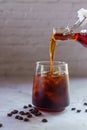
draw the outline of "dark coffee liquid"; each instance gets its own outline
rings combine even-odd
[[[48,111],[61,111],[65,109],[65,107],[69,105],[68,89],[68,81],[67,77],[68,78],[66,74],[62,74],[60,75],[57,73],[52,74],[49,72],[47,73],[45,73],[44,76],[38,75],[34,77],[33,90],[33,104],[39,108],[40,109]]]

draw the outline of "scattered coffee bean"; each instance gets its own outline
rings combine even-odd
[[[83,104],[87,106],[87,102],[86,102]]]
[[[36,113],[34,113],[35,116],[39,116],[43,114],[40,112]]]
[[[20,111],[19,114],[21,115],[25,115],[25,112],[24,111]]]
[[[32,107],[31,103],[30,105],[29,103],[28,107]]]
[[[15,119],[22,120],[23,120],[23,117],[18,115],[17,116],[16,114]]]
[[[24,118],[24,121],[27,122],[30,120],[28,118]]]
[[[82,111],[80,110],[75,111],[78,113],[79,113]]]
[[[15,119],[18,119],[19,117],[19,115],[17,115],[16,114]]]
[[[24,117],[20,116],[19,115],[18,120],[23,120],[23,118]]]
[[[85,109],[85,112],[87,112],[87,109]]]
[[[72,111],[76,110],[76,108],[71,108]]]
[[[12,113],[8,113],[7,116],[10,117],[12,116]]]
[[[42,123],[43,121],[44,123],[49,121],[46,119],[42,119]]]
[[[25,109],[29,107],[25,105],[23,108]]]
[[[35,114],[39,112],[39,110],[35,108],[30,111],[32,114]]]
[[[2,125],[4,124],[0,123],[0,128],[4,126]]]
[[[40,111],[36,108],[34,108],[34,112],[36,113]]]
[[[33,116],[30,114],[28,114],[27,117],[30,118]]]
[[[18,113],[18,109],[17,111],[16,109],[11,112],[13,114],[17,114]]]
[[[33,108],[31,111],[32,114],[35,114],[35,112]]]
[[[29,110],[30,112],[34,110],[32,109]]]
[[[29,112],[25,112],[25,115],[31,114]]]

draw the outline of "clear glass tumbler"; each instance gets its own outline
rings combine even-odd
[[[40,61],[39,63],[39,60],[36,64],[36,68],[34,77],[33,82],[32,98],[32,102],[34,106],[41,110],[46,111],[52,111],[54,112],[59,111],[63,111],[69,104],[69,79],[68,68],[68,64],[64,62],[56,61],[54,61],[53,70],[53,72],[50,72],[50,62],[48,61]]]

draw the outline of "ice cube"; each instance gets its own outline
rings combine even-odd
[[[55,77],[60,76],[62,74],[58,71],[54,71],[52,76]]]

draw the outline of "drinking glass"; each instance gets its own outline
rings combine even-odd
[[[48,61],[39,61],[37,62],[36,63],[35,73],[34,76],[33,81],[32,98],[32,102],[34,106],[41,110],[50,112],[51,111],[55,112],[57,111],[59,112],[64,110],[69,104],[69,79],[68,68],[68,64],[64,62],[58,61],[54,61],[53,68],[53,72],[50,72],[50,62]]]

